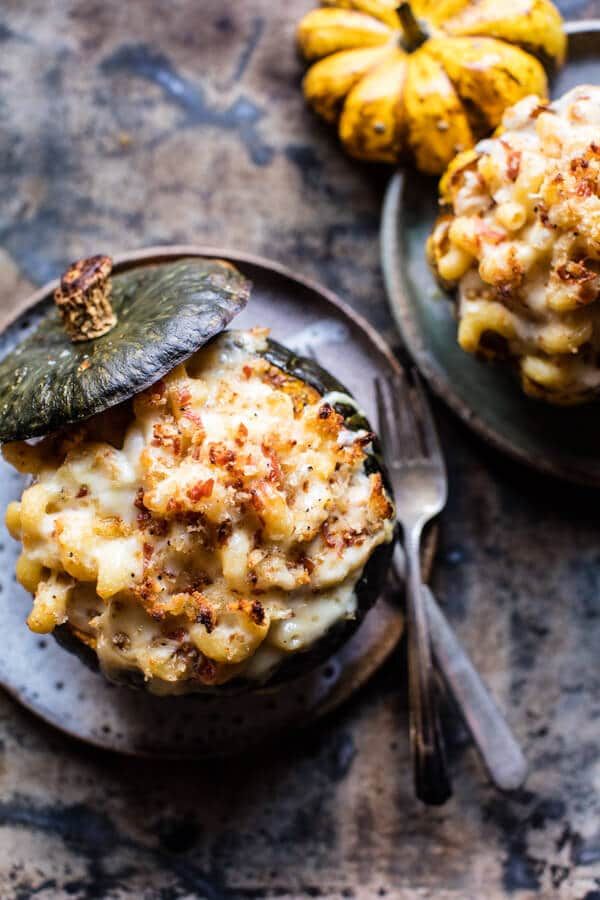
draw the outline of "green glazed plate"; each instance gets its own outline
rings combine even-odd
[[[425,242],[437,214],[437,180],[410,172],[410,178],[401,173],[395,175],[389,184],[384,203],[381,238],[383,267],[389,301],[405,345],[431,386],[469,426],[499,449],[539,470],[577,482],[600,486],[600,405],[594,404],[571,408],[555,408],[525,396],[513,374],[461,351],[456,339],[456,324],[451,301],[438,286],[425,258]],[[569,37],[569,61],[553,82],[553,96],[559,96],[577,84],[586,83],[600,84],[600,20],[566,24]]]

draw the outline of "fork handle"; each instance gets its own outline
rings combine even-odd
[[[426,605],[434,655],[445,680],[453,695],[493,782],[502,791],[512,791],[521,787],[527,777],[527,761],[503,714],[457,638],[428,587],[424,584],[422,588]]]
[[[439,716],[436,687],[432,662],[431,648],[425,599],[421,589],[421,574],[419,549],[422,526],[418,525],[411,530],[405,530],[405,545],[407,569],[406,590],[406,600],[408,624],[408,666],[410,738],[416,795],[424,803],[430,805],[441,805],[451,796],[452,790],[447,769],[445,750]]]

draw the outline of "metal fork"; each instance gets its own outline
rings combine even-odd
[[[477,748],[493,784],[502,791],[514,791],[522,786],[527,776],[527,761],[501,710],[461,644],[433,594],[426,584],[421,584],[421,591],[426,609],[434,661],[456,703]],[[405,583],[406,558],[402,547],[397,543],[394,550],[394,572],[401,585]]]
[[[450,797],[452,792],[446,765],[446,758],[439,716],[435,678],[432,661],[430,636],[420,569],[420,542],[424,525],[444,508],[447,497],[447,487],[445,467],[434,423],[417,373],[413,370],[411,386],[403,373],[376,379],[375,385],[380,432],[387,464],[397,503],[397,517],[403,529],[406,560],[406,599],[408,626],[408,662],[410,717],[410,737],[417,797],[427,804],[440,805]]]

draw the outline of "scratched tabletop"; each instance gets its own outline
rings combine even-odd
[[[414,801],[410,775],[402,645],[373,681],[332,717],[272,748],[225,763],[194,765],[131,760],[88,748],[54,732],[0,692],[0,897],[4,900],[71,898],[215,898],[374,898],[478,900],[553,898],[600,900],[600,495],[536,477],[490,451],[438,403],[436,409],[448,458],[451,488],[432,585],[526,750],[532,770],[525,789],[509,799],[493,791],[452,708],[446,714],[455,796],[445,807],[429,811]],[[294,26],[312,0],[81,0],[4,0],[0,5],[0,301],[2,319],[34,287],[57,275],[73,257],[164,243],[204,242],[266,255],[336,290],[397,346],[378,265],[378,225],[388,171],[354,164],[343,156],[332,133],[306,110],[300,92],[302,65],[294,50]],[[561,11],[569,18],[600,16],[600,0],[564,0]]]

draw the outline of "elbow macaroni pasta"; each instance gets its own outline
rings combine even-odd
[[[378,474],[364,471],[365,448],[372,436],[347,430],[331,403],[306,384],[283,373],[258,354],[266,347],[266,331],[226,333],[124,407],[109,411],[34,444],[7,444],[3,455],[20,470],[34,472],[34,483],[6,511],[6,522],[12,536],[24,545],[17,566],[17,580],[35,596],[28,624],[35,632],[49,632],[63,623],[96,651],[104,671],[113,675],[125,669],[141,672],[153,690],[166,693],[225,682],[238,675],[261,679],[286,653],[306,649],[337,621],[355,615],[355,585],[374,547],[391,538],[393,509]]]
[[[441,201],[446,207],[427,243],[428,257],[444,286],[458,289],[459,344],[468,352],[515,361],[526,393],[561,405],[586,401],[600,393],[600,230],[600,87],[580,86],[551,104],[529,96],[507,111],[496,136],[457,156],[440,182]]]

